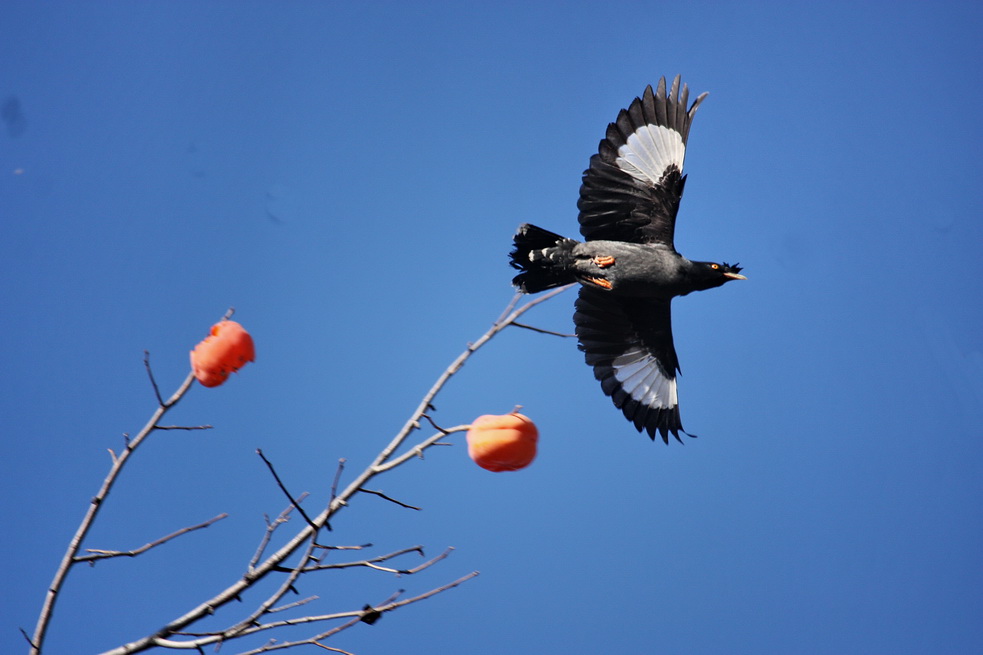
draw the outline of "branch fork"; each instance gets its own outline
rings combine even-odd
[[[443,438],[471,427],[465,424],[443,429],[426,413],[434,409],[433,400],[472,355],[506,327],[514,326],[554,335],[560,334],[516,322],[524,313],[569,288],[562,286],[519,305],[522,294],[516,294],[496,321],[479,339],[471,343],[440,375],[408,420],[385,448],[343,490],[338,489],[346,461],[339,460],[326,507],[313,518],[301,506],[308,493],[292,496],[269,460],[257,450],[290,504],[273,520],[265,516],[266,530],[242,577],[224,590],[166,624],[154,633],[107,651],[102,655],[127,655],[159,647],[201,651],[207,645],[219,646],[228,640],[285,626],[348,619],[345,623],[301,641],[273,641],[241,655],[252,655],[303,645],[314,645],[333,652],[347,653],[320,643],[327,638],[358,623],[374,623],[383,614],[457,587],[478,575],[476,571],[415,596],[397,601],[401,591],[382,603],[350,611],[263,622],[263,617],[309,604],[316,595],[281,605],[281,599],[288,593],[297,593],[295,584],[302,573],[358,566],[397,575],[409,575],[423,571],[450,555],[452,547],[411,569],[385,565],[393,559],[412,552],[424,553],[420,545],[361,560],[336,563],[321,563],[319,554],[330,550],[361,550],[372,545],[324,546],[316,541],[322,529],[329,528],[329,520],[359,492],[377,496],[405,508],[420,509],[365,486],[372,478],[416,458],[422,458],[425,450],[435,445],[447,445]],[[188,526],[130,551],[87,549],[83,556],[78,553],[110,491],[133,453],[155,430],[210,430],[211,425],[187,426],[161,424],[162,417],[182,399],[196,378],[190,373],[170,398],[164,399],[150,367],[149,353],[145,352],[144,362],[158,406],[145,426],[133,437],[125,435],[125,448],[118,454],[110,449],[111,467],[70,542],[46,594],[32,637],[22,630],[32,655],[41,655],[54,607],[72,565],[119,557],[134,557],[190,532],[203,529],[226,517],[224,513],[197,525]],[[191,634],[186,628],[232,602],[242,600],[242,593],[274,571],[287,575],[267,598],[238,622],[221,631]],[[267,553],[273,533],[288,521],[295,508],[305,521],[288,541],[272,553]],[[396,455],[414,431],[419,430],[423,418],[438,432]],[[285,561],[300,551],[297,566],[286,566]],[[190,637],[178,641],[172,637]]]

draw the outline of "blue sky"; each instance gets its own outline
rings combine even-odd
[[[493,475],[468,461],[462,439],[380,479],[376,487],[424,510],[415,512],[363,495],[335,520],[332,542],[377,544],[374,554],[423,543],[430,555],[455,546],[450,558],[416,577],[352,571],[304,579],[300,593],[320,595],[324,613],[379,602],[398,588],[414,594],[480,569],[467,585],[339,635],[330,645],[357,653],[964,653],[983,649],[983,286],[979,267],[983,208],[981,6],[977,3],[414,3],[11,3],[0,5],[0,103],[16,98],[17,116],[0,125],[0,415],[4,418],[1,652],[21,652],[59,558],[127,432],[136,433],[155,408],[141,359],[147,349],[163,392],[173,392],[188,371],[187,353],[230,305],[256,339],[257,361],[219,389],[194,388],[169,417],[177,424],[214,424],[212,432],[158,432],[137,455],[111,495],[86,547],[128,549],[225,511],[231,518],[136,558],[74,569],[56,611],[47,653],[99,652],[148,633],[236,580],[283,498],[254,451],[261,447],[291,487],[324,501],[340,456],[352,475],[388,442],[441,371],[492,322],[511,297],[506,256],[514,227],[526,221],[575,237],[579,179],[608,122],[651,82],[680,73],[695,93],[709,91],[691,130],[676,246],[693,259],[740,261],[750,281],[685,297],[673,304],[683,421],[699,439],[666,447],[637,434],[602,393],[572,341],[520,330],[506,331],[470,361],[438,400],[435,419],[450,426],[521,405],[542,431],[539,459],[525,472]],[[556,331],[571,331],[572,292],[534,309],[527,322]]]

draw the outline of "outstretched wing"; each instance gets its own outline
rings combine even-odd
[[[581,234],[588,240],[609,240],[639,243],[660,243],[673,247],[675,220],[685,181],[682,171],[690,126],[697,108],[708,93],[701,94],[687,111],[688,86],[679,87],[680,79],[677,75],[667,96],[665,77],[661,78],[656,93],[648,86],[641,97],[634,100],[627,110],[622,109],[615,123],[609,124],[605,138],[600,142],[598,154],[591,156],[589,167],[584,173],[578,205]]]
[[[669,432],[680,442],[679,432],[683,432],[677,398],[676,373],[679,369],[671,331],[671,301],[649,298],[624,297],[582,286],[576,304],[574,319],[581,350],[585,352],[586,362],[593,367],[595,376],[601,383],[602,389],[640,432],[645,431],[654,440],[657,432],[667,444]]]

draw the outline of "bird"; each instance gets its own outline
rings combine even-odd
[[[696,111],[708,94],[700,94],[687,109],[689,90],[677,74],[667,94],[665,77],[661,78],[654,92],[651,85],[612,121],[583,174],[578,203],[581,242],[528,223],[520,225],[513,238],[510,265],[520,271],[511,281],[519,292],[530,294],[573,283],[580,283],[573,316],[578,344],[602,389],[638,431],[655,440],[657,433],[668,446],[670,434],[681,443],[680,433],[695,437],[683,429],[678,403],[677,374],[681,371],[672,336],[671,303],[674,298],[746,278],[739,264],[689,260],[677,252],[674,245],[675,222],[686,180],[683,167],[690,128]]]

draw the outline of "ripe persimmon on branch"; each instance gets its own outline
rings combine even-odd
[[[299,578],[306,573],[355,567],[402,575],[421,573],[449,556],[452,547],[414,567],[399,567],[392,561],[411,552],[423,556],[422,545],[344,562],[323,563],[324,554],[333,551],[365,551],[371,544],[345,546],[321,544],[319,539],[339,512],[359,493],[376,495],[403,507],[418,509],[365,486],[370,480],[414,459],[422,459],[424,452],[450,435],[470,430],[471,424],[439,428],[428,415],[434,399],[470,357],[509,325],[540,331],[517,321],[527,311],[565,290],[564,286],[520,304],[521,294],[516,294],[493,325],[445,369],[400,430],[364,469],[339,491],[346,462],[340,459],[328,499],[315,516],[300,506],[310,495],[293,496],[271,462],[257,450],[289,504],[273,521],[268,518],[258,548],[237,579],[216,595],[201,602],[153,633],[106,651],[103,655],[123,655],[161,648],[202,650],[207,645],[219,646],[235,639],[296,625],[319,625],[310,637],[289,641],[271,641],[245,653],[261,653],[312,644],[333,652],[346,652],[321,642],[359,622],[373,624],[382,614],[447,591],[478,575],[477,571],[409,598],[399,598],[401,591],[377,604],[331,613],[281,619],[282,612],[307,605],[315,596],[284,604],[284,595],[296,591]],[[187,426],[165,425],[160,421],[186,395],[196,379],[204,386],[221,385],[231,373],[255,358],[252,339],[241,325],[230,320],[231,309],[191,354],[192,371],[167,400],[160,393],[146,353],[144,361],[158,405],[150,419],[135,437],[127,437],[119,454],[110,449],[111,467],[68,545],[45,596],[33,635],[22,630],[33,655],[41,655],[57,602],[72,568],[79,564],[140,555],[195,530],[206,529],[227,516],[223,514],[170,533],[129,551],[82,547],[109,494],[136,450],[157,430],[210,430],[210,425]],[[481,417],[468,437],[469,452],[478,464],[491,470],[510,470],[527,466],[535,455],[535,425],[515,412],[505,417]],[[196,632],[191,630],[195,623],[215,613],[271,574],[283,575],[282,581],[246,614],[221,629]],[[274,551],[267,553],[274,533],[287,524],[295,510],[303,519],[287,542]],[[424,418],[437,432],[413,445],[406,445],[411,435],[422,429]],[[299,554],[293,565],[286,560]],[[342,622],[329,628],[322,624]]]

